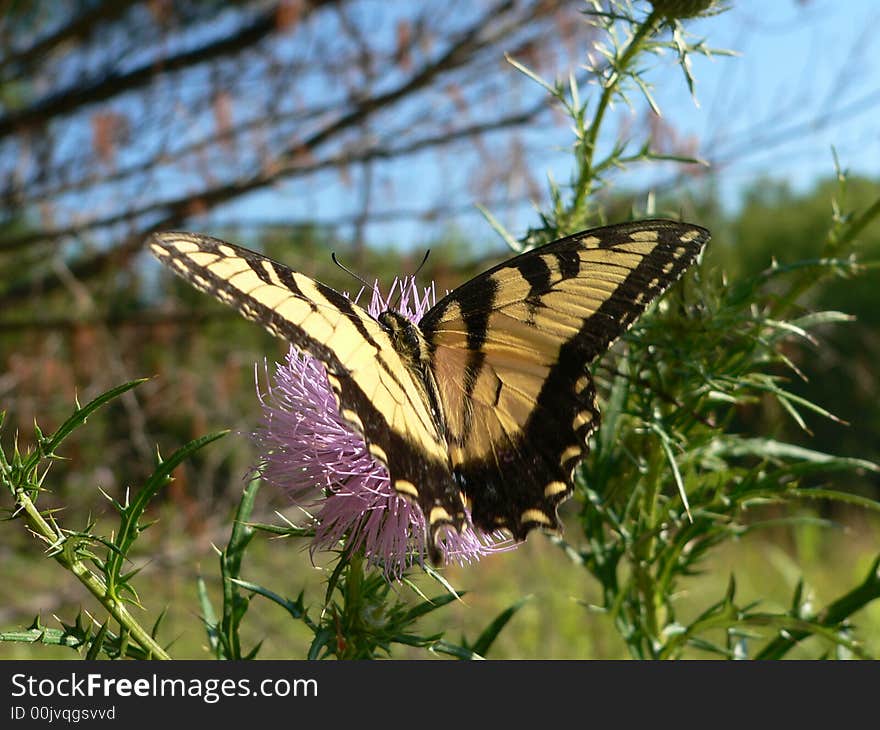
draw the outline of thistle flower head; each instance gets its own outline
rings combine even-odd
[[[388,578],[399,578],[411,564],[425,562],[426,521],[419,507],[403,498],[392,488],[386,467],[371,455],[362,438],[340,415],[321,362],[291,346],[284,362],[277,364],[266,394],[259,394],[263,418],[255,437],[260,453],[256,470],[265,480],[284,490],[296,504],[313,516],[316,531],[311,550],[330,549],[344,539],[347,550],[362,550],[367,559],[382,566]],[[514,546],[501,532],[486,534],[472,527],[468,514],[468,526],[460,533],[450,530],[440,538],[440,549],[446,562],[467,563],[491,552]],[[419,291],[413,279],[395,280],[386,298],[375,287],[368,310],[373,317],[391,307],[393,299],[400,297],[396,310],[415,323],[436,300],[433,287]]]

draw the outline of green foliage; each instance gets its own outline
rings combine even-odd
[[[603,423],[579,483],[582,523],[587,544],[581,549],[566,544],[566,551],[602,584],[605,600],[600,609],[611,615],[635,658],[676,658],[688,646],[730,657],[764,656],[773,641],[755,627],[790,633],[795,623],[804,636],[814,634],[856,653],[847,624],[850,613],[826,612],[824,619],[804,615],[797,600],[788,614],[775,614],[737,603],[733,575],[728,593],[688,623],[677,618],[676,598],[699,573],[708,555],[723,543],[770,524],[779,525],[779,509],[797,513],[797,503],[805,499],[854,501],[853,495],[831,489],[815,489],[830,472],[880,471],[871,461],[830,455],[766,437],[746,437],[732,430],[740,410],[771,398],[801,427],[805,411],[831,418],[826,409],[789,391],[783,371],[796,373],[782,348],[792,336],[807,337],[808,328],[835,318],[826,314],[787,320],[777,304],[801,280],[801,267],[778,267],[753,279],[728,284],[699,271],[666,297],[652,318],[646,318],[630,333],[613,367],[607,367],[601,383],[606,402]],[[812,281],[818,281],[836,267],[828,261],[810,267]],[[867,602],[878,598],[876,578],[860,595]],[[763,518],[758,506],[777,505],[777,510]],[[863,507],[877,511],[880,505],[870,500],[858,500]],[[851,612],[866,605],[849,602]]]
[[[266,587],[249,581],[232,579],[237,586],[268,599],[286,611],[291,618],[304,624],[314,637],[308,650],[307,658],[367,659],[392,654],[394,644],[423,648],[435,653],[449,655],[462,659],[478,659],[487,655],[499,633],[519,609],[524,601],[519,601],[504,611],[487,626],[472,643],[463,637],[459,644],[448,642],[441,633],[422,635],[413,629],[422,618],[462,597],[429,565],[424,571],[446,591],[431,598],[426,597],[419,587],[406,577],[402,583],[420,598],[414,603],[401,595],[400,586],[390,583],[382,572],[368,567],[358,553],[340,551],[334,569],[330,572],[319,618],[313,620],[305,605],[303,591],[294,599],[285,598]],[[308,531],[292,526],[283,528],[271,525],[253,525],[277,536],[303,537]]]
[[[614,365],[605,365],[599,388],[605,404],[603,423],[578,481],[583,547],[560,541],[566,553],[601,584],[604,601],[597,609],[609,613],[634,658],[675,658],[688,646],[730,657],[783,655],[796,641],[812,634],[858,654],[847,624],[850,614],[878,597],[876,575],[869,576],[855,601],[840,601],[849,609],[804,616],[797,594],[789,614],[758,612],[755,605],[738,606],[733,575],[727,594],[686,624],[676,616],[676,598],[713,549],[763,524],[751,514],[756,506],[769,503],[789,505],[808,497],[853,501],[851,496],[835,490],[810,491],[812,477],[832,470],[879,471],[871,461],[835,457],[763,437],[745,438],[733,431],[739,411],[770,398],[803,430],[805,411],[833,420],[828,410],[790,389],[787,376],[801,374],[784,350],[791,337],[810,339],[809,329],[842,318],[835,312],[803,313],[797,302],[831,276],[855,273],[850,254],[853,241],[878,214],[878,201],[859,214],[839,208],[823,244],[800,247],[809,260],[773,265],[734,280],[697,270],[627,336]],[[690,46],[675,20],[670,42],[652,40],[654,14],[639,23],[622,3],[611,13],[596,12],[596,23],[609,37],[604,70],[594,69],[602,82],[598,101],[581,103],[577,85],[548,84],[520,66],[554,97],[574,123],[576,172],[567,193],[553,187],[554,211],[543,219],[550,238],[583,226],[595,191],[604,185],[607,170],[653,158],[648,140],[632,154],[624,141],[613,144],[604,158],[597,157],[598,131],[611,99],[626,99],[627,88],[639,89],[653,109],[657,107],[636,61],[643,54],[674,48],[692,91],[688,54],[709,51],[701,42]],[[784,645],[757,632],[755,627],[766,627],[791,638]],[[878,503],[863,499],[863,506],[877,511]]]
[[[242,595],[238,581],[245,553],[255,533],[254,529],[249,523],[260,482],[253,480],[244,491],[235,514],[229,540],[225,549],[218,552],[222,585],[222,617],[218,622],[204,586],[204,582],[200,580],[199,596],[209,643],[217,658],[228,659],[254,658],[259,650],[259,644],[246,654],[242,654],[240,634],[240,627],[250,603],[250,597]]]
[[[880,313],[875,303],[880,276],[880,224],[876,221],[877,185],[873,180],[841,174],[818,183],[810,190],[798,194],[784,184],[763,180],[755,183],[747,195],[741,213],[720,233],[707,258],[711,265],[723,269],[738,281],[753,281],[763,273],[798,267],[813,279],[807,288],[796,287],[797,304],[802,316],[816,317],[816,311],[838,311],[830,320],[808,322],[809,336],[792,338],[785,344],[787,357],[798,367],[809,371],[791,382],[792,393],[814,403],[830,404],[837,419],[812,419],[806,431],[768,404],[739,415],[739,427],[749,431],[771,422],[778,435],[799,444],[819,443],[845,454],[880,460],[880,447],[875,436],[880,428],[880,393],[876,370],[880,347],[876,334],[880,325]],[[880,478],[873,472],[855,475],[848,488],[866,494],[880,495]],[[826,275],[821,277],[808,262],[818,256],[831,258],[821,264]],[[839,251],[839,237],[855,229],[859,233]]]
[[[59,458],[58,449],[73,432],[85,425],[90,415],[144,381],[140,380],[126,383],[101,395],[82,407],[78,404],[72,415],[51,435],[45,436],[35,423],[35,446],[24,453],[15,446],[11,458],[0,448],[0,482],[14,500],[13,518],[26,519],[31,532],[46,545],[46,555],[74,575],[103,606],[119,626],[118,635],[108,629],[109,617],[94,633],[95,620],[78,615],[73,625],[63,625],[63,631],[43,629],[38,618],[26,633],[6,632],[0,634],[0,640],[51,643],[85,650],[88,658],[99,657],[168,658],[166,651],[157,641],[159,621],[148,631],[141,627],[129,610],[128,605],[139,606],[138,596],[132,581],[138,571],[122,572],[139,535],[150,526],[142,521],[146,507],[159,490],[170,482],[170,472],[200,448],[223,435],[218,433],[201,437],[179,449],[166,460],[161,459],[153,473],[133,499],[124,504],[110,500],[119,516],[118,528],[109,536],[96,534],[91,523],[79,531],[62,528],[55,511],[40,511],[37,506],[51,463]]]

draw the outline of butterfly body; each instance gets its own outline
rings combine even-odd
[[[474,525],[487,532],[505,528],[519,541],[533,528],[558,529],[557,505],[571,494],[573,469],[587,453],[587,440],[599,423],[593,381],[587,369],[695,259],[709,238],[706,229],[684,223],[654,220],[605,227],[563,238],[491,268],[445,296],[416,324],[391,309],[374,318],[336,291],[259,254],[206,236],[186,233],[155,233],[149,244],[155,255],[180,275],[323,362],[342,417],[362,435],[372,455],[387,467],[394,490],[420,507],[428,524],[428,550],[436,558],[436,538],[444,528],[465,529],[467,505]]]
[[[421,388],[423,396],[428,404],[439,433],[444,439],[446,434],[445,417],[440,389],[431,368],[431,354],[429,345],[418,326],[395,310],[386,310],[378,315],[377,320],[387,331],[393,346],[417,383]]]

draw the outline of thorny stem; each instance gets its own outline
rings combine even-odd
[[[847,226],[843,235],[837,240],[829,239],[825,245],[823,255],[836,255],[842,250],[846,250],[863,230],[873,221],[880,216],[880,197],[870,207],[855,220]],[[790,288],[785,297],[778,299],[776,305],[771,311],[771,316],[779,316],[784,311],[806,291],[815,284],[815,279],[808,269],[801,272],[800,277]]]
[[[629,65],[641,48],[643,42],[655,29],[659,16],[654,10],[638,28],[614,68],[613,74],[604,87],[586,137],[581,147],[583,157],[571,210],[573,215],[577,217],[593,189],[592,180],[595,170],[593,165],[599,131],[610,103]]]
[[[68,539],[60,530],[53,527],[38,510],[24,487],[17,487],[15,494],[16,500],[29,518],[34,529],[49,545],[56,549],[52,557],[61,565],[74,574],[78,579],[107,610],[119,624],[123,631],[128,633],[133,640],[144,649],[149,658],[168,660],[170,656],[127,610],[124,603],[109,595],[105,582],[88,568],[83,561],[75,557],[72,551],[68,550]]]
[[[643,617],[646,623],[647,634],[652,644],[651,651],[653,655],[653,644],[660,633],[660,621],[657,610],[662,604],[662,596],[658,596],[655,581],[650,567],[655,537],[654,527],[657,520],[657,502],[659,493],[662,458],[659,454],[655,454],[649,469],[650,476],[646,481],[647,485],[643,499],[643,513],[647,528],[641,539],[634,545],[636,577],[638,589],[642,596]]]

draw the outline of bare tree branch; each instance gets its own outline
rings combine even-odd
[[[404,157],[426,149],[487,133],[527,124],[547,109],[542,100],[530,108],[512,115],[421,138],[403,145],[378,146],[359,152],[347,152],[310,163],[293,159],[289,164],[277,167],[254,178],[196,195],[188,194],[173,200],[160,201],[131,210],[125,210],[103,218],[90,220],[82,224],[51,231],[35,231],[0,239],[0,251],[9,251],[43,241],[81,236],[95,229],[107,227],[153,214],[160,214],[162,218],[143,232],[144,237],[152,231],[177,225],[188,217],[194,201],[199,201],[207,208],[288,177],[306,175],[347,164],[366,164],[376,160]]]
[[[35,125],[42,126],[55,117],[69,113],[84,106],[104,101],[121,93],[127,93],[149,84],[159,75],[182,70],[251,46],[270,35],[277,28],[277,5],[256,18],[252,23],[231,36],[207,43],[201,47],[172,56],[152,60],[124,73],[111,73],[103,78],[88,85],[65,89],[37,102],[31,106],[9,113],[0,119],[0,139]],[[309,0],[306,4],[309,11],[328,5],[335,4],[339,0]]]
[[[467,139],[489,156],[481,139],[534,122],[547,108],[547,97],[533,87],[513,104],[506,100],[511,84],[498,76],[505,49],[554,47],[537,41],[555,25],[554,14],[563,11],[577,14],[577,0],[485,0],[480,4],[449,2],[425,4],[385,36],[371,31],[345,0],[333,0],[338,12],[314,14],[311,22],[285,26],[276,14],[298,3],[244,4],[239,26],[218,40],[213,28],[209,40],[164,58],[153,47],[136,52],[137,43],[126,38],[120,51],[140,60],[126,72],[103,74],[98,81],[76,88],[62,80],[61,89],[0,120],[0,171],[6,173],[0,212],[0,251],[9,257],[32,246],[49,244],[74,279],[82,281],[128,263],[151,230],[185,226],[187,221],[283,181],[314,180],[319,174],[356,165],[384,164],[429,150],[438,154]],[[57,291],[62,284],[52,267],[21,268],[0,287],[0,306]],[[392,220],[370,203],[358,212],[339,211],[337,225],[357,224],[363,236],[374,220]],[[459,201],[445,201],[447,211],[473,209],[462,186]],[[486,195],[505,205],[490,175],[485,175]],[[368,186],[380,184],[386,168],[376,167]],[[301,7],[309,11],[331,4],[331,0],[315,0]],[[492,174],[504,181],[510,173],[499,163]],[[363,190],[362,200],[378,199],[371,190]],[[98,53],[96,64],[106,66],[107,54]],[[83,115],[86,104],[96,111]],[[508,78],[521,79],[508,68]],[[246,12],[254,4],[259,13]]]
[[[36,41],[29,46],[0,59],[0,73],[6,81],[24,76],[51,51],[64,43],[81,42],[87,39],[104,25],[125,14],[138,0],[105,0],[71,18],[70,22]]]

